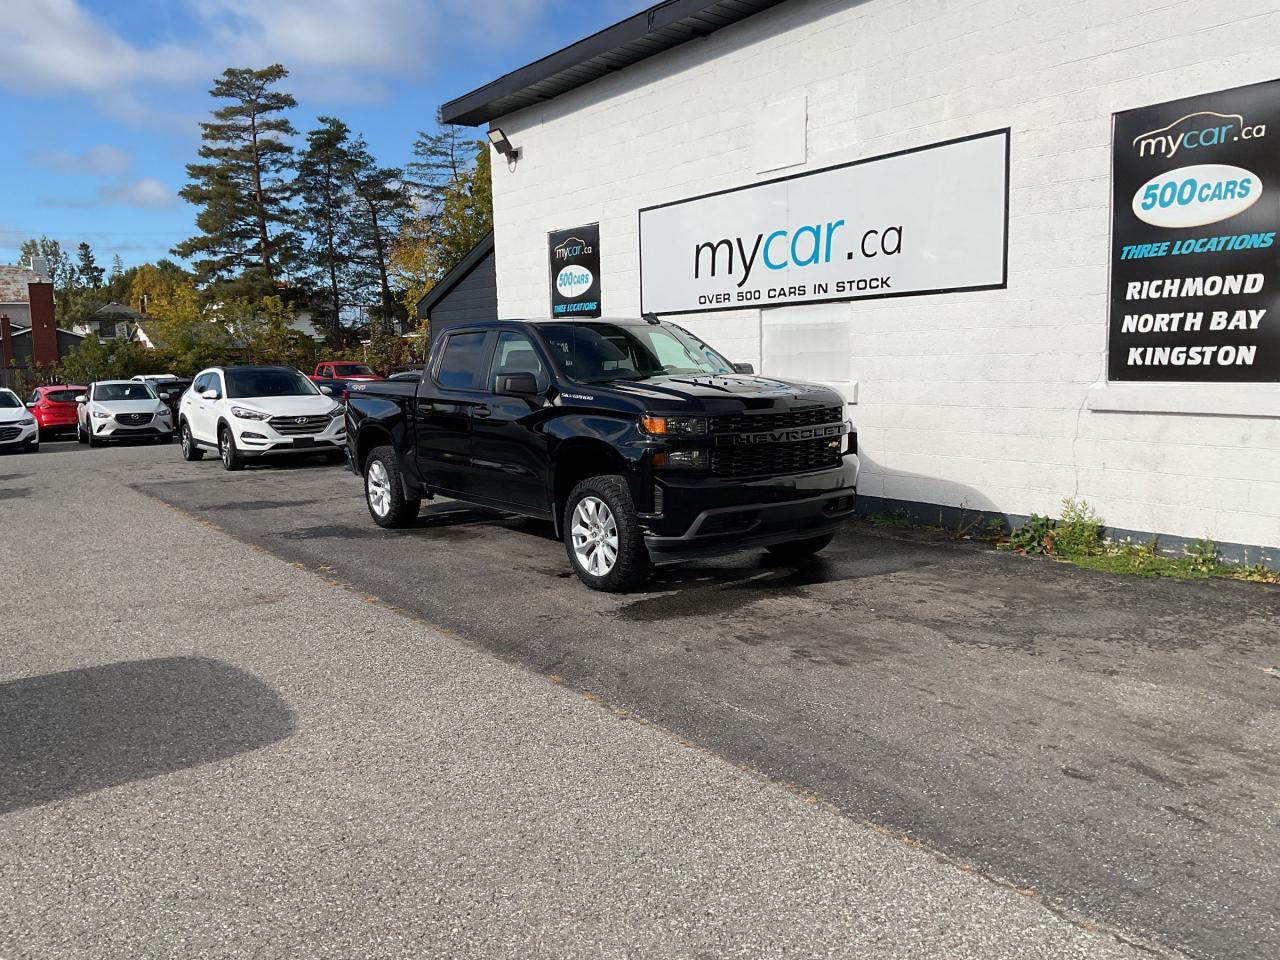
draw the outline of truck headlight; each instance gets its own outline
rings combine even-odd
[[[644,415],[641,420],[641,425],[644,432],[654,435],[699,435],[707,433],[707,422],[706,418],[681,416],[671,417],[652,415]]]
[[[236,418],[258,421],[265,421],[270,419],[270,415],[253,409],[236,406],[231,406],[231,412]]]

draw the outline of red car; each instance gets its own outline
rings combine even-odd
[[[76,431],[77,409],[76,396],[85,394],[88,390],[85,386],[69,385],[48,385],[37,387],[27,401],[27,406],[37,422],[41,438],[56,433]]]
[[[379,381],[383,379],[374,372],[367,364],[345,361],[326,361],[317,364],[313,373],[309,378],[313,380],[332,380]]]

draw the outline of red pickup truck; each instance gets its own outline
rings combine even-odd
[[[324,361],[317,364],[310,379],[314,380],[330,380],[379,381],[384,379],[376,374],[367,364],[345,361]]]

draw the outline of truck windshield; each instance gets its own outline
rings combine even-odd
[[[731,364],[708,345],[683,329],[670,324],[625,325],[599,322],[577,322],[562,324],[539,324],[538,329],[563,372],[579,382],[596,383],[619,379],[638,380],[670,376],[700,376],[725,374],[734,372]]]
[[[314,395],[320,393],[317,388],[297,370],[285,368],[262,367],[253,368],[227,369],[226,374],[228,398],[240,398]]]

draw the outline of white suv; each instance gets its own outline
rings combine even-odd
[[[247,458],[281,454],[324,454],[334,461],[343,460],[346,437],[344,407],[295,368],[278,366],[233,366],[208,368],[197,375],[190,389],[183,394],[179,407],[179,429],[183,458],[190,461],[203,459],[205,449],[217,450],[226,470],[241,470]]]
[[[19,446],[26,451],[37,451],[39,443],[39,432],[36,420],[15,392],[6,388],[0,388],[0,448],[15,447]]]
[[[110,441],[143,437],[155,438],[167,443],[173,440],[174,427],[169,409],[147,384],[129,380],[96,381],[89,386],[87,393],[77,396],[77,440],[95,446]]]

